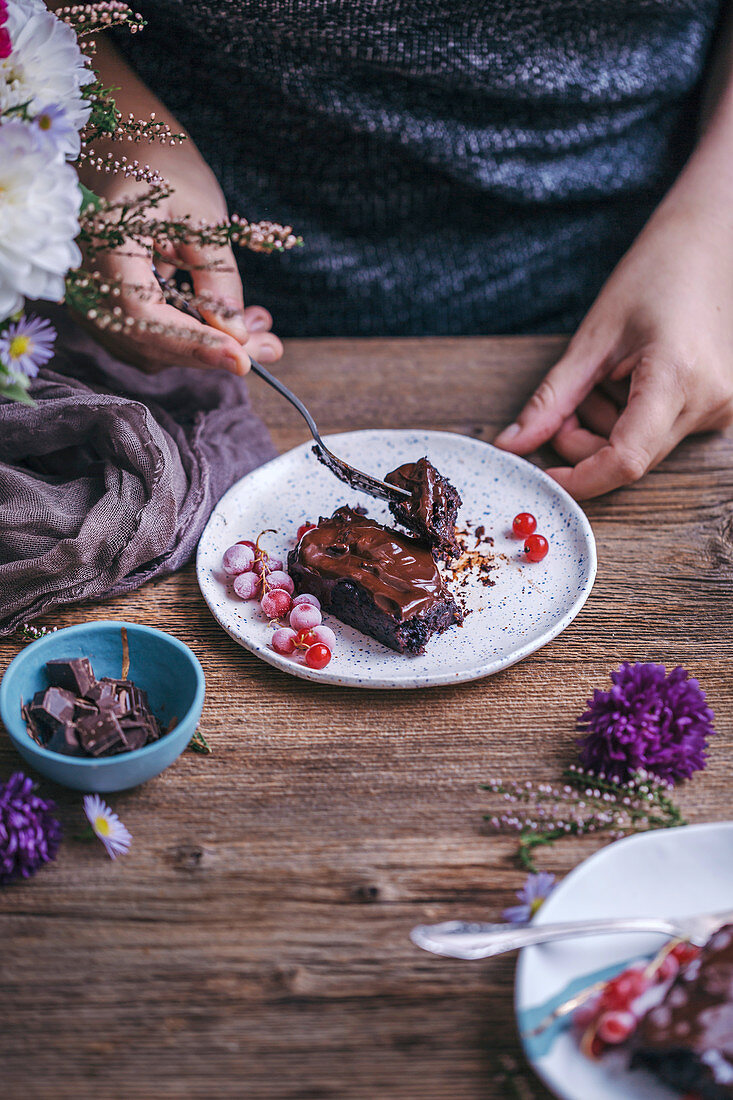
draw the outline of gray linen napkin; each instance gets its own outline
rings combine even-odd
[[[60,331],[56,356],[32,386],[35,408],[0,402],[0,635],[11,633],[18,626],[62,604],[106,597],[133,590],[151,578],[176,571],[189,559],[215,503],[234,481],[277,454],[266,429],[251,408],[245,381],[226,372],[174,367],[151,376],[113,358],[60,311],[45,310]]]

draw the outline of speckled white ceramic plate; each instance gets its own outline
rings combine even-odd
[[[274,652],[268,644],[272,633],[256,602],[237,600],[220,571],[223,551],[238,539],[254,539],[261,530],[274,527],[278,534],[265,536],[264,547],[284,559],[294,544],[297,529],[305,519],[315,522],[343,504],[362,504],[376,521],[392,523],[386,504],[341,484],[316,458],[309,442],[253,471],[230,489],[215,508],[198,546],[197,571],[201,591],[216,619],[231,637],[266,661],[294,675],[332,684],[378,688],[414,688],[456,683],[490,675],[533,653],[563,631],[580,611],[591,589],[596,571],[595,543],[590,526],[580,506],[551,479],[529,462],[468,437],[435,431],[371,430],[328,436],[326,442],[333,452],[356,467],[380,476],[401,464],[425,456],[458,487],[464,501],[458,526],[484,526],[495,541],[494,587],[486,587],[477,580],[462,590],[470,613],[463,624],[431,639],[423,656],[402,656],[327,615],[324,621],[337,632],[338,646],[328,667],[318,671]],[[550,551],[542,563],[521,561],[522,542],[511,534],[512,518],[521,510],[535,514],[539,531],[549,539]]]
[[[536,923],[597,918],[661,915],[680,916],[733,909],[733,821],[642,833],[614,843],[591,856],[562,881],[537,914]],[[520,955],[516,979],[515,1002],[518,1024],[528,1058],[547,1086],[563,1100],[679,1100],[679,1096],[644,1071],[629,1071],[626,1055],[614,1053],[594,1063],[583,1056],[568,1026],[553,1026],[538,1037],[527,1036],[550,1011],[576,993],[623,970],[629,962],[654,955],[665,941],[658,935],[623,934],[564,941],[525,949]]]

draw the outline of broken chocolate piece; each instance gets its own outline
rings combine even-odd
[[[81,719],[77,724],[77,729],[80,742],[84,750],[91,755],[95,756],[115,752],[119,745],[125,746],[122,730],[116,716],[108,710],[102,710],[95,716],[88,716]]]
[[[72,723],[66,723],[62,728],[58,729],[47,743],[45,747],[53,751],[66,755],[79,756],[83,756],[83,751],[78,738],[76,726]]]
[[[46,671],[48,676],[49,684],[72,692],[75,696],[84,697],[95,682],[95,678],[88,658],[84,657],[67,660],[53,660],[46,662]]]
[[[30,705],[29,710],[36,725],[49,737],[66,723],[72,721],[74,716],[75,697],[72,693],[57,687],[50,687],[42,694],[37,692]]]

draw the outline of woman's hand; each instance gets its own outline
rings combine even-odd
[[[719,32],[702,114],[703,132],[684,170],[637,240],[615,269],[563,355],[518,416],[517,421],[495,439],[496,445],[522,455],[549,441],[567,464],[547,471],[578,499],[593,497],[640,479],[689,434],[727,428],[733,421],[733,6]]]
[[[126,314],[145,324],[143,330],[133,327],[117,333],[91,325],[96,337],[118,356],[150,372],[172,365],[224,368],[240,375],[249,369],[249,353],[266,363],[280,359],[283,349],[280,340],[271,332],[272,316],[261,306],[244,307],[242,284],[231,248],[199,248],[183,245],[174,251],[167,242],[153,242],[164,255],[156,264],[161,275],[168,278],[176,269],[188,272],[196,295],[215,301],[220,308],[199,309],[208,323],[203,325],[165,302],[153,274],[151,257],[142,247],[135,249],[127,245],[115,252],[102,251],[89,263],[112,283],[126,284],[116,302]],[[219,223],[227,217],[226,204],[218,182],[190,137],[174,146],[153,142],[134,145],[134,158],[155,168],[171,186],[173,192],[155,211],[161,219],[190,217],[194,222]],[[94,63],[104,84],[117,88],[116,102],[123,114],[131,113],[138,118],[149,118],[152,112],[176,134],[182,131],[180,124],[140,80],[108,41],[99,41]],[[120,176],[96,171],[84,165],[79,177],[94,193],[112,201],[144,193],[148,186]],[[131,147],[102,140],[94,142],[94,151],[99,154],[128,152]]]
[[[495,444],[518,454],[529,453],[548,440],[567,464],[547,471],[578,500],[593,497],[637,480],[664,458],[687,434],[726,428],[733,420],[733,223],[729,216],[721,220],[688,205],[672,202],[662,206],[612,274],[563,355],[519,414],[516,422],[500,434]]]
[[[168,278],[178,269],[188,271],[195,294],[212,300],[212,308],[199,307],[208,324],[203,325],[165,302],[153,274],[150,254],[127,245],[117,251],[99,253],[91,263],[111,282],[121,282],[124,290],[116,301],[127,315],[145,323],[145,328],[131,327],[119,333],[95,329],[95,335],[117,356],[150,372],[172,365],[224,368],[240,375],[249,370],[249,353],[267,363],[281,358],[282,342],[271,332],[272,316],[261,306],[244,307],[242,285],[232,249],[181,246],[175,252],[168,242],[154,242],[166,259],[155,262],[160,274]],[[156,210],[156,216],[167,219],[191,216],[195,221],[220,222],[227,217],[225,200],[214,176],[193,144],[187,141],[180,146],[156,149],[155,165],[174,190]],[[115,175],[99,176],[91,182],[97,194],[113,201],[145,191],[145,186]]]

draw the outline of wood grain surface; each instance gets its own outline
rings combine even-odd
[[[79,795],[43,784],[59,803],[68,836],[57,860],[30,882],[0,891],[0,1095],[7,1100],[83,1098],[383,1098],[387,1100],[471,1100],[548,1095],[523,1066],[512,1013],[513,959],[470,964],[434,958],[411,946],[406,934],[417,921],[497,916],[523,881],[511,839],[487,835],[482,825],[487,797],[478,787],[490,777],[553,779],[573,752],[574,721],[589,693],[624,659],[684,663],[701,681],[717,714],[717,734],[707,770],[688,785],[680,799],[690,821],[730,818],[733,747],[733,438],[720,436],[688,441],[642,483],[587,506],[600,551],[597,583],[585,609],[569,629],[542,651],[500,674],[474,684],[423,691],[372,693],[311,684],[265,665],[233,643],[213,621],[197,589],[193,568],[103,605],[75,607],[53,617],[56,626],[115,616],[170,630],[196,650],[208,678],[202,728],[214,751],[210,758],[188,752],[159,779],[109,799],[135,837],[130,855],[112,864],[99,846],[73,839],[82,826]],[[380,426],[447,429],[488,440],[512,416],[564,345],[560,338],[292,341],[279,371],[328,431]],[[255,379],[252,394],[282,450],[307,438],[297,414]],[[543,853],[542,865],[562,875],[594,847],[587,842],[570,842]],[[5,733],[0,731],[0,777],[20,765]],[[8,639],[0,644],[0,671],[24,644]],[[513,1086],[503,1076],[514,1066],[519,1074]]]

